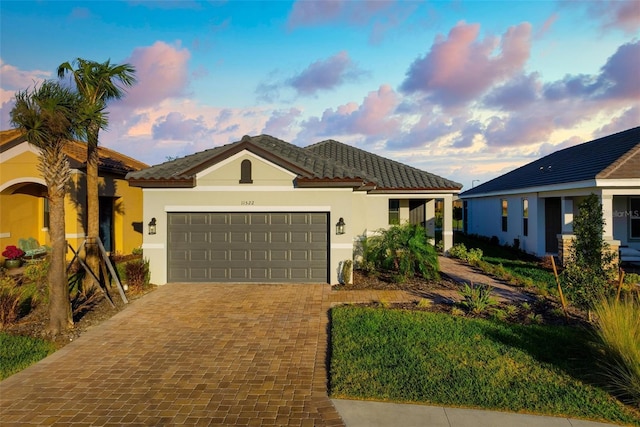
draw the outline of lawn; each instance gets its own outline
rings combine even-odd
[[[386,400],[490,409],[580,418],[636,425],[640,426],[640,417],[597,385],[598,379],[593,376],[595,361],[591,353],[586,330],[570,327],[507,324],[502,322],[452,316],[447,314],[350,306],[341,306],[331,310],[331,338],[330,393],[332,397]]]
[[[0,381],[42,359],[55,351],[56,347],[54,343],[32,337],[11,335],[0,331]]]

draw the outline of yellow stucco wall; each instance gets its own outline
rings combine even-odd
[[[0,250],[9,245],[17,245],[19,238],[35,237],[43,246],[49,244],[48,230],[45,226],[45,200],[46,188],[40,173],[37,168],[38,158],[36,150],[25,143],[0,154]],[[142,189],[128,186],[127,181],[116,175],[103,174],[100,179],[100,196],[114,198],[113,233],[114,251],[123,254],[129,253],[142,244]],[[68,195],[65,202],[65,230],[68,242],[76,249],[85,238],[85,218],[86,193],[85,176],[83,172],[74,170],[71,179]],[[73,255],[69,250],[68,259]],[[30,194],[20,194],[26,191]]]

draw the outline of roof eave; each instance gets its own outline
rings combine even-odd
[[[197,185],[194,178],[174,179],[154,179],[132,178],[126,178],[130,186],[144,188],[193,188]]]

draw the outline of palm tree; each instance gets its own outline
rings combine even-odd
[[[132,86],[135,82],[135,68],[129,64],[111,64],[109,59],[103,63],[77,58],[74,62],[76,69],[67,61],[58,67],[57,73],[59,78],[63,78],[67,73],[71,74],[77,90],[88,104],[99,110],[105,109],[107,101],[121,98],[125,95],[124,87]],[[99,133],[100,129],[106,127],[107,121],[104,115],[105,120],[102,124],[90,120],[86,123],[87,151],[87,235],[88,239],[87,252],[87,264],[92,271],[98,271],[99,262],[98,251],[95,242],[99,235],[99,188],[98,169],[99,157],[98,153]],[[90,290],[94,285],[90,275],[87,275],[83,284],[84,292]]]
[[[56,81],[46,81],[31,91],[27,90],[16,92],[15,97],[15,105],[10,113],[12,125],[23,132],[28,142],[39,148],[40,152],[38,168],[47,185],[50,210],[50,219],[49,232],[51,243],[51,262],[48,274],[49,298],[49,332],[55,335],[73,326],[73,321],[65,265],[66,246],[65,233],[65,214],[64,203],[70,177],[70,166],[62,147],[79,131],[78,113],[84,109],[80,106],[81,98],[68,89],[61,87]]]

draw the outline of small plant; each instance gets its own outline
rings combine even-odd
[[[531,306],[528,302],[524,302],[519,306],[525,311],[529,311],[531,310]]]
[[[460,304],[470,312],[476,314],[480,314],[487,310],[490,307],[498,303],[491,295],[493,288],[484,284],[474,285],[472,282],[471,285],[465,283],[464,289],[459,292],[464,299]]]
[[[429,299],[425,298],[421,298],[418,303],[417,306],[420,308],[429,308],[433,306],[433,301]]]
[[[502,309],[496,309],[492,311],[491,316],[494,320],[504,321],[508,316],[507,311]]]
[[[18,318],[21,299],[21,294],[16,284],[16,281],[10,276],[3,275],[0,279],[0,327],[3,327],[14,322]]]
[[[541,315],[536,313],[530,312],[527,316],[528,321],[533,324],[541,324],[543,320]]]
[[[14,245],[8,245],[2,253],[2,255],[5,259],[12,260],[19,259],[23,257],[25,253],[22,249],[19,248]]]
[[[144,259],[131,260],[125,264],[125,272],[127,283],[130,289],[140,292],[149,285],[150,276],[149,275],[149,261]]]
[[[453,307],[451,310],[451,315],[456,316],[463,316],[465,315],[465,311],[457,307]]]
[[[601,368],[607,380],[610,389],[624,400],[640,409],[640,301],[631,295],[618,301],[604,298],[593,307],[597,318],[595,335],[596,341],[602,352]]]
[[[143,255],[143,249],[141,247],[137,247],[132,250],[132,255],[141,256]]]
[[[41,260],[33,261],[28,262],[25,268],[23,273],[24,277],[28,282],[32,282],[38,285],[45,285],[47,282],[47,277],[50,265],[50,261],[48,257]]]
[[[516,314],[517,310],[518,310],[517,306],[510,304],[507,305],[506,304],[504,308],[506,312],[506,313],[511,316]]]
[[[466,246],[462,243],[458,243],[452,246],[449,250],[449,255],[452,257],[464,260],[465,258],[466,260],[467,250]]]

